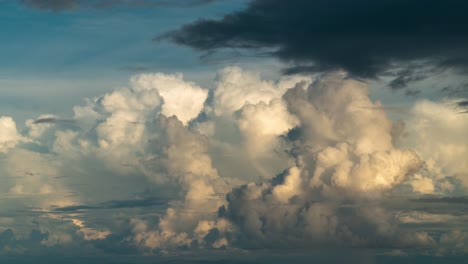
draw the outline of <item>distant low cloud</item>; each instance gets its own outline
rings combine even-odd
[[[377,1],[367,0],[348,1],[334,0],[320,0],[316,1],[300,0],[285,1],[281,0],[253,0],[245,10],[229,14],[220,19],[201,19],[157,38],[170,40],[178,44],[185,45],[201,51],[211,51],[227,48],[267,51],[284,61],[295,64],[286,72],[293,73],[304,71],[318,71],[334,69],[343,69],[357,77],[376,77],[388,72],[393,67],[416,61],[439,68],[468,69],[468,17],[465,12],[468,8],[467,1],[450,0],[446,1],[434,0],[422,1],[390,0]],[[424,74],[411,74],[407,71],[389,85],[394,88],[400,88],[410,82],[424,77]]]
[[[464,204],[468,203],[468,197],[466,196],[457,196],[455,197],[426,197],[415,199],[413,199],[413,201],[421,203],[432,203],[430,204],[436,203],[440,203],[459,204]]]

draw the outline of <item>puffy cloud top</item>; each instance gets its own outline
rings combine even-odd
[[[159,253],[190,248],[308,248],[324,245],[334,247],[431,248],[444,254],[446,246],[457,244],[457,251],[465,250],[466,236],[463,232],[444,227],[437,236],[420,226],[414,229],[402,225],[448,224],[462,222],[464,217],[445,211],[439,214],[401,205],[408,196],[443,194],[465,194],[467,186],[465,154],[467,144],[463,132],[466,126],[465,115],[460,113],[460,100],[445,102],[422,101],[414,105],[405,127],[394,123],[386,115],[384,105],[370,100],[367,82],[350,78],[345,72],[332,72],[313,79],[302,76],[292,76],[273,81],[265,80],[259,75],[233,66],[220,71],[208,98],[209,91],[183,79],[181,74],[145,74],[132,77],[129,86],[86,100],[84,105],[74,107],[74,118],[62,118],[56,115],[43,115],[27,121],[24,135],[17,130],[14,120],[9,117],[0,117],[0,150],[2,154],[0,173],[6,183],[0,187],[14,202],[0,204],[6,208],[28,207],[26,216],[20,219],[0,219],[4,225],[11,227],[16,220],[25,226],[24,230],[12,229],[13,234],[26,237],[33,230],[40,229],[35,234],[36,244],[45,247],[65,246],[95,250],[124,249],[134,252]],[[24,245],[26,240],[11,238],[12,244]],[[464,199],[441,199],[435,201],[460,201]],[[128,200],[114,198],[123,196],[134,197]],[[397,128],[405,131],[395,134]],[[113,209],[120,212],[108,214]]]

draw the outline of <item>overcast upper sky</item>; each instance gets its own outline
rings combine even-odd
[[[465,263],[468,252],[468,82],[468,5],[464,1],[314,0],[0,0],[0,209],[0,262],[8,263],[336,263]]]

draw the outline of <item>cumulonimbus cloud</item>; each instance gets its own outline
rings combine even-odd
[[[370,99],[367,82],[351,78],[344,72],[332,72],[313,79],[306,76],[285,76],[275,81],[264,80],[260,75],[230,66],[220,71],[211,91],[185,79],[181,74],[142,74],[131,78],[128,86],[86,100],[84,104],[73,108],[73,117],[64,118],[48,114],[26,121],[26,128],[19,132],[12,117],[0,117],[0,144],[3,155],[1,174],[15,180],[6,184],[6,195],[19,199],[14,206],[30,208],[26,212],[41,217],[35,228],[40,227],[41,234],[39,244],[45,247],[90,245],[111,248],[123,245],[132,250],[148,253],[155,253],[188,248],[310,248],[322,245],[338,247],[427,248],[435,251],[456,243],[461,251],[465,250],[466,233],[444,227],[437,237],[423,228],[425,223],[440,224],[442,219],[461,220],[453,211],[433,212],[412,211],[407,207],[389,206],[389,199],[416,199],[422,195],[465,195],[468,184],[464,158],[468,144],[462,132],[466,125],[464,115],[459,115],[460,100],[445,102],[418,101],[409,113],[405,127],[388,118],[385,106]],[[135,199],[116,198],[123,190],[132,188],[135,182],[142,182],[135,191],[143,191],[141,186],[157,189],[157,193]],[[119,215],[117,220],[102,211],[123,210],[129,215]],[[422,224],[413,230],[401,226],[415,223]],[[84,179],[91,187],[75,186]],[[166,188],[174,188],[158,200]],[[59,120],[73,120],[72,126]],[[32,221],[29,216],[17,221]],[[421,143],[436,137],[438,141]],[[115,196],[106,199],[106,191]],[[115,192],[111,186],[120,186]],[[107,190],[93,193],[89,190]]]

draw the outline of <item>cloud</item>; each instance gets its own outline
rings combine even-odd
[[[464,204],[468,202],[468,197],[462,196],[460,197],[430,197],[414,199],[413,201],[424,203],[439,203],[458,204]]]
[[[433,214],[422,212],[411,212],[409,213],[405,213],[398,215],[398,218],[401,223],[408,224],[433,223],[440,224],[447,223],[451,221],[457,217],[449,214]]]
[[[185,149],[185,133],[179,134],[176,121],[173,132],[167,131],[167,136],[177,135],[178,140],[166,139],[161,142],[179,142],[173,146],[174,156],[165,154],[164,163],[179,165],[167,167],[169,174],[180,177],[185,198],[170,207],[157,225],[137,218],[132,220],[132,238],[135,244],[155,252],[166,249],[206,247],[204,248],[271,248],[310,247],[314,245],[347,246],[369,247],[379,241],[379,246],[392,247],[433,247],[436,243],[430,235],[424,232],[403,232],[399,229],[395,214],[379,204],[386,193],[409,179],[412,174],[422,168],[422,162],[414,152],[395,148],[392,144],[392,126],[382,107],[368,99],[366,83],[349,79],[342,72],[323,76],[308,86],[298,85],[286,91],[284,97],[275,99],[269,98],[268,105],[264,101],[239,106],[239,123],[240,133],[248,137],[254,131],[261,134],[266,131],[266,136],[256,138],[261,141],[271,133],[272,139],[284,137],[294,126],[300,132],[297,138],[290,140],[291,153],[295,160],[295,164],[277,175],[256,183],[251,182],[240,186],[230,185],[233,189],[227,193],[226,200],[213,198],[218,193],[227,192],[218,181],[219,175],[198,170],[216,164],[207,156],[203,167],[190,165],[200,163],[203,159],[180,159],[178,149]],[[243,130],[242,120],[254,117],[260,118],[267,113],[273,115],[267,119],[281,124],[283,119],[279,113],[287,113],[296,119],[292,124],[285,123],[284,129],[259,122],[250,130]],[[206,144],[198,145],[192,149],[203,149],[208,154]],[[184,175],[194,174],[188,178]]]
[[[435,175],[437,179],[442,179],[447,176],[454,177],[461,181],[463,187],[467,189],[468,183],[468,163],[465,157],[468,156],[468,139],[465,134],[468,129],[468,119],[463,115],[459,114],[460,110],[456,103],[461,100],[454,99],[444,102],[435,102],[424,100],[417,102],[414,106],[412,110],[411,118],[406,125],[408,136],[403,139],[403,144],[414,149],[418,154],[425,161],[429,171]]]
[[[427,193],[430,194],[434,192],[435,188],[433,182],[433,181],[431,178],[425,177],[421,175],[417,174],[412,181],[411,184],[412,187],[415,192],[423,193]]]
[[[150,198],[139,200],[114,199],[107,202],[98,202],[102,193],[105,198],[108,192],[94,193],[88,203],[82,203],[83,191],[97,187],[97,184],[110,185],[106,180],[116,181],[116,174],[135,178],[128,181],[162,182],[178,186],[186,196],[186,202],[173,206],[178,212],[174,219],[181,219],[179,224],[168,216],[167,222],[174,222],[175,231],[180,232],[178,228],[195,221],[181,217],[187,210],[196,210],[206,204],[219,203],[219,201],[211,198],[217,193],[210,183],[217,175],[216,170],[212,168],[210,158],[206,153],[206,140],[203,136],[188,130],[187,122],[199,115],[207,96],[208,91],[182,79],[182,74],[170,75],[156,74],[138,76],[130,80],[130,88],[122,88],[95,98],[88,99],[83,106],[75,106],[73,119],[62,119],[54,115],[40,115],[37,119],[25,121],[27,129],[23,132],[33,139],[30,144],[41,147],[44,151],[38,152],[28,144],[15,149],[16,141],[23,136],[16,131],[15,121],[8,117],[3,118],[5,148],[9,149],[3,161],[7,165],[2,168],[2,176],[14,181],[1,186],[8,189],[6,194],[18,200],[18,207],[35,207],[34,213],[26,209],[25,226],[30,226],[32,221],[31,217],[41,216],[44,221],[39,225],[50,234],[44,245],[51,247],[81,243],[85,240],[106,240],[115,230],[93,224],[92,220],[80,218],[84,212],[93,217],[99,217],[98,209],[115,210],[131,209],[136,211],[140,208],[160,205],[162,211],[168,206],[166,201],[157,201]],[[62,120],[73,120],[73,126],[57,126]],[[59,215],[63,222],[50,225]],[[123,186],[125,192],[132,191],[130,186]],[[187,95],[177,98],[175,92]],[[89,182],[85,182],[88,175],[93,179]],[[208,206],[215,211],[219,206]],[[91,187],[80,187],[80,184],[89,185]],[[170,231],[172,227],[166,227],[165,231]],[[77,195],[69,196],[70,192]]]
[[[436,67],[466,69],[468,58],[467,46],[468,36],[467,28],[468,20],[463,11],[468,7],[465,2],[456,0],[444,1],[432,0],[422,3],[418,1],[391,0],[379,1],[362,0],[354,1],[318,1],[296,0],[292,1],[272,0],[253,0],[246,9],[229,14],[218,20],[202,19],[186,25],[177,30],[169,32],[156,39],[169,39],[178,44],[189,46],[202,51],[211,51],[226,48],[266,51],[286,62],[292,62],[296,65],[291,72],[343,69],[356,76],[363,77],[375,77],[402,63],[423,61]],[[397,88],[418,77],[395,79],[392,85]]]
[[[162,108],[162,114],[163,114],[169,117],[174,115],[185,124],[196,117],[201,111],[208,96],[208,90],[202,88],[195,84],[195,83],[184,81],[182,74],[173,75],[153,74],[144,74],[133,77],[131,81],[132,85],[136,87],[141,87],[141,89],[157,89],[164,100],[164,104]]]
[[[109,234],[110,236],[111,232],[107,230],[97,230],[92,228],[86,227],[85,223],[82,221],[77,219],[73,219],[72,221],[74,225],[80,228],[77,232],[78,233],[82,235],[84,240],[100,240],[105,239]]]
[[[302,250],[323,246],[333,248],[386,248],[435,251],[463,236],[451,235],[452,229],[464,221],[464,212],[459,207],[465,199],[429,204],[430,197],[465,197],[463,151],[466,146],[463,115],[456,114],[464,98],[438,102],[418,101],[406,115],[404,122],[393,122],[386,114],[392,108],[370,98],[368,84],[341,71],[311,77],[298,75],[269,80],[257,73],[229,66],[219,71],[210,90],[188,81],[180,74],[141,74],[133,76],[126,86],[84,101],[83,105],[75,106],[70,119],[47,114],[26,121],[25,130],[17,130],[15,121],[8,117],[0,118],[6,149],[0,161],[0,187],[2,215],[0,224],[23,239],[34,229],[48,237],[37,236],[35,248],[82,250],[89,252],[124,252],[150,254],[164,254],[180,250],[225,249],[235,252],[240,249],[295,248]]]
[[[297,118],[289,113],[285,104],[279,99],[271,100],[269,104],[266,104],[262,101],[256,104],[248,104],[243,107],[239,114],[240,116],[238,120],[239,124],[239,128],[243,135],[245,146],[249,155],[251,155],[251,159],[255,159],[255,157],[264,156],[269,154],[274,150],[274,146],[278,145],[278,137],[285,134],[299,124]]]
[[[84,7],[99,8],[110,8],[121,5],[138,7],[139,6],[146,7],[150,6],[159,7],[194,7],[211,3],[217,0],[175,0],[171,1],[161,0],[17,0],[21,3],[29,7],[43,10],[58,11],[66,11]]]
[[[442,245],[440,249],[439,250],[440,253],[449,253],[454,254],[465,253],[465,255],[468,251],[468,233],[464,231],[460,230],[454,230],[450,232],[441,236],[440,241],[441,245]]]
[[[296,164],[270,180],[255,184],[251,183],[235,189],[227,195],[227,206],[220,211],[220,216],[231,221],[238,233],[234,233],[237,245],[256,248],[269,247],[307,247],[313,245],[368,246],[378,240],[382,246],[428,246],[434,243],[429,235],[422,233],[401,233],[393,222],[391,212],[380,206],[378,202],[384,193],[403,182],[413,173],[421,167],[421,161],[414,152],[395,148],[392,144],[391,125],[383,110],[369,109],[379,105],[370,101],[367,95],[367,87],[363,82],[347,79],[341,72],[323,76],[307,87],[296,87],[288,90],[283,97],[291,114],[297,116],[299,136],[292,142],[294,146],[291,152],[295,156]],[[352,206],[343,208],[345,202]]]
[[[152,207],[165,205],[167,203],[166,199],[162,199],[159,197],[150,197],[141,199],[117,200],[113,200],[105,202],[95,205],[74,205],[62,207],[58,207],[53,209],[54,212],[75,212],[85,210],[99,210],[114,209],[131,208]]]
[[[306,85],[311,82],[311,78],[304,76],[295,76],[283,78],[276,83],[262,79],[258,73],[244,71],[238,67],[227,67],[219,72],[217,86],[214,92],[214,110],[216,115],[228,114],[228,115],[240,109],[246,104],[251,104],[255,105],[259,102],[269,103],[272,99],[279,98],[284,94],[287,89],[291,88],[298,83],[302,82]]]
[[[158,172],[165,174],[172,178],[180,187],[183,195],[182,199],[173,203],[171,207],[166,210],[165,214],[161,217],[156,230],[152,230],[145,221],[137,218],[132,220],[133,234],[133,240],[135,244],[145,248],[160,250],[189,246],[194,240],[193,236],[197,233],[197,227],[204,219],[213,217],[222,203],[222,199],[217,199],[217,193],[225,193],[225,182],[219,176],[215,168],[213,168],[212,161],[208,153],[206,137],[190,131],[175,117],[167,118],[163,116],[159,116],[157,124],[157,130],[162,132],[157,142],[153,142],[152,150],[160,155],[150,166]]]
[[[458,101],[456,104],[460,107],[468,107],[468,101],[466,100],[460,100],[462,101]]]
[[[11,117],[4,116],[0,116],[0,152],[4,152],[3,153],[16,146],[16,145],[22,138],[18,132],[16,127],[16,123],[14,121]]]
[[[386,75],[397,76],[389,82],[388,85],[390,88],[396,90],[405,88],[409,85],[416,82],[423,80],[435,75],[443,73],[443,69],[438,68],[431,65],[431,62],[425,61],[421,61],[417,62],[406,62],[402,69],[397,70],[393,73],[390,72]],[[407,90],[407,95],[414,95],[418,93],[418,91]]]
[[[294,163],[284,150],[284,141],[280,136],[296,125],[297,121],[295,117],[290,114],[285,104],[281,99],[286,90],[297,85],[306,86],[312,82],[312,77],[298,75],[281,77],[277,80],[269,80],[265,78],[258,72],[244,70],[238,67],[226,67],[218,72],[212,95],[207,101],[201,116],[193,123],[193,127],[200,133],[209,137],[210,152],[215,166],[221,175],[243,179],[253,179],[251,177],[270,178]]]
[[[49,123],[53,124],[63,122],[67,123],[68,122],[73,122],[73,120],[63,119],[61,119],[53,117],[42,117],[44,118],[39,118],[33,121],[32,123],[35,124],[49,124]]]
[[[35,246],[40,248],[41,242],[48,239],[49,235],[48,233],[44,233],[37,229],[33,229],[27,236],[23,237],[18,237],[12,229],[5,229],[0,234],[0,249],[1,253],[6,254],[11,254],[15,255],[24,253],[27,249]]]

